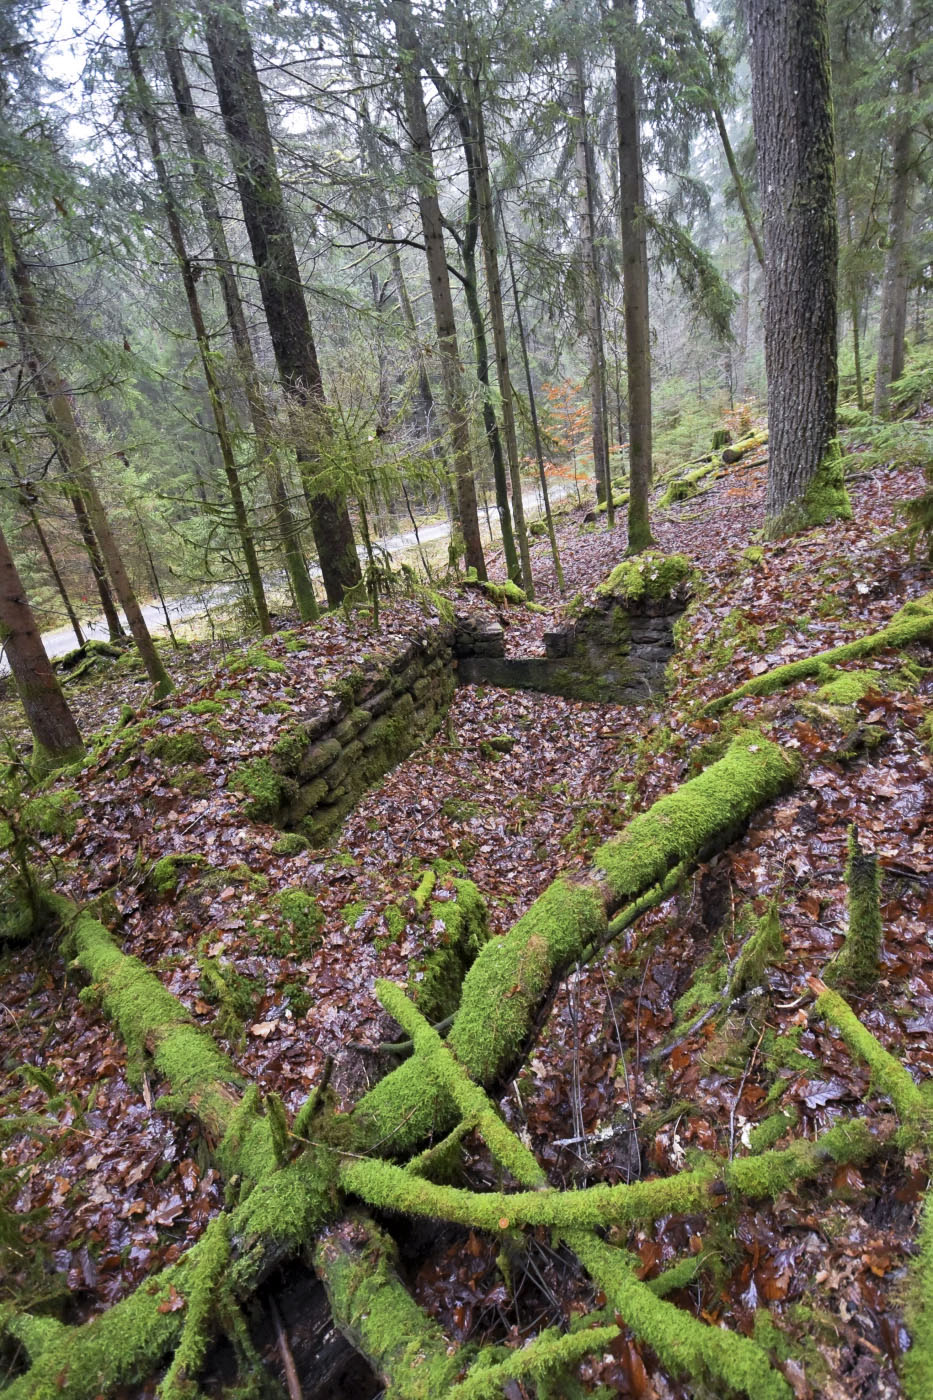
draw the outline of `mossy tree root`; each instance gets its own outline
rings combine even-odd
[[[933,639],[933,593],[929,593],[899,609],[887,626],[876,632],[809,657],[777,667],[751,679],[724,695],[718,697],[705,706],[704,714],[716,714],[748,696],[768,696],[801,680],[815,678],[830,678],[831,667],[840,663],[863,659],[886,650],[901,650],[916,642]]]
[[[579,1327],[571,1333],[543,1332],[535,1340],[493,1365],[475,1365],[465,1379],[446,1393],[445,1400],[498,1400],[505,1392],[507,1383],[531,1380],[538,1385],[559,1381],[588,1355],[594,1352],[607,1350],[619,1335],[618,1325],[602,1325]],[[566,1393],[561,1390],[547,1393]]]

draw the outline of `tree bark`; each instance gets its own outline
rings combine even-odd
[[[462,372],[426,108],[416,56],[418,47],[407,0],[391,0],[390,8],[398,39],[405,111],[412,146],[420,214],[434,311],[440,361],[452,441],[457,491],[459,525],[463,535],[467,567],[475,568],[478,579],[487,579],[481,540],[469,436],[469,424]]]
[[[314,445],[328,434],[323,384],[291,232],[288,222],[251,42],[240,0],[204,0],[207,46],[273,348],[282,387],[294,411],[297,460],[307,488],[311,509],[311,524],[329,605],[339,605],[346,590],[362,579],[342,482],[320,480],[320,456]]]
[[[628,386],[630,485],[628,513],[628,552],[639,553],[654,543],[650,528],[649,497],[653,475],[652,444],[651,366],[647,245],[644,214],[645,202],[635,75],[628,49],[635,33],[635,0],[612,0],[617,24],[614,53],[623,279],[623,298]]]
[[[14,462],[11,459],[11,472],[19,497],[19,502],[36,536],[73,631],[79,647],[83,646],[86,640],[45,532],[39,519],[33,503],[36,498],[29,484],[20,478]]]
[[[7,211],[0,210],[3,227],[3,270],[9,271],[12,313],[18,329],[24,353],[37,387],[50,437],[66,472],[80,494],[137,647],[158,697],[165,697],[173,687],[149,632],[87,461],[80,429],[67,383],[44,348],[44,339],[28,269],[13,241]]]
[[[222,396],[212,357],[210,341],[197,290],[194,267],[187,251],[181,216],[163,153],[152,94],[143,70],[133,23],[125,0],[116,0],[123,28],[125,48],[133,80],[133,99],[147,138],[171,242],[182,280],[186,301],[202,364],[234,516],[260,630],[265,635],[272,631],[253,535],[246,508]]]
[[[908,248],[909,196],[913,151],[910,100],[915,84],[913,65],[908,65],[902,74],[899,85],[896,125],[892,137],[892,179],[878,344],[873,410],[875,417],[884,417],[888,414],[890,385],[903,373],[908,291]],[[913,24],[908,22],[906,44],[908,51],[913,48]]]
[[[7,657],[34,741],[33,763],[40,773],[79,758],[84,752],[81,736],[42,643],[33,613],[5,537],[0,529],[0,642]]]
[[[575,160],[577,175],[577,203],[581,245],[584,298],[584,312],[589,364],[588,374],[592,425],[592,448],[598,501],[606,501],[607,522],[612,525],[614,516],[604,411],[603,360],[601,350],[602,330],[599,270],[594,237],[594,203],[592,181],[592,165],[587,129],[585,82],[582,61],[576,60],[573,87],[574,116],[576,125]]]
[[[157,0],[154,11],[163,53],[181,123],[223,297],[225,309],[255,437],[257,456],[263,465],[268,480],[279,538],[299,614],[303,621],[315,620],[319,614],[313,586],[302,554],[299,529],[294,518],[279,463],[275,456],[272,427],[253,353],[238,284],[214,188],[211,169],[176,34],[174,19],[164,0]]]
[[[87,508],[81,493],[69,475],[66,464],[59,459],[63,470],[62,485],[74,511],[100,599],[103,612],[107,623],[110,640],[115,641],[126,636],[108,580],[105,564],[89,518]]]
[[[847,505],[841,470],[830,449],[836,434],[837,362],[837,234],[834,145],[826,0],[750,0],[748,8],[753,86],[753,110],[763,204],[766,265],[765,345],[768,382],[770,449],[766,516],[768,532],[774,534],[846,513]]]
[[[478,81],[474,80],[471,124],[475,138],[473,145],[479,223],[495,351],[503,424],[512,490],[512,509],[521,560],[523,583],[527,598],[534,599],[534,588],[528,534],[525,521],[512,387],[503,301],[483,108]]]
[[[527,391],[541,488],[550,545],[559,591],[562,595],[565,590],[565,582],[550,503],[536,399],[531,374],[529,358],[510,240],[500,200],[499,210],[506,252]]]

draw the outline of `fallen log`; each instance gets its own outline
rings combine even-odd
[[[767,429],[753,434],[729,446],[724,447],[721,454],[723,463],[730,465],[739,461],[744,457],[758,448],[767,444],[768,440],[768,434]]]

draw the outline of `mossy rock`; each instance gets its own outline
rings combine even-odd
[[[631,558],[623,560],[597,588],[597,595],[617,597],[630,606],[647,600],[660,601],[674,597],[695,574],[694,568],[687,557],[681,554],[666,555],[657,550],[649,550]]]
[[[199,736],[191,731],[183,731],[179,733],[159,734],[145,744],[145,752],[150,756],[158,759],[168,766],[186,766],[205,762],[208,756],[207,752]]]
[[[157,895],[164,897],[174,892],[177,887],[181,874],[185,870],[196,869],[207,865],[206,858],[198,853],[179,852],[164,856],[155,863],[148,875],[147,882],[150,887]]]
[[[310,850],[310,844],[305,837],[296,832],[288,832],[281,835],[274,843],[272,849],[273,854],[282,857],[293,857]]]
[[[286,665],[280,660],[269,655],[262,645],[257,645],[250,648],[240,656],[229,663],[227,669],[230,674],[236,675],[255,670],[276,674],[285,673]]]
[[[870,692],[881,688],[881,674],[875,670],[857,670],[836,673],[817,690],[818,699],[834,705],[855,706]]]
[[[275,821],[284,807],[298,795],[298,784],[275,770],[267,758],[255,758],[238,767],[232,775],[230,783],[231,788],[244,794],[243,810],[246,816],[255,821]]]
[[[548,531],[546,522],[541,520],[536,520],[531,522],[528,528],[529,534],[536,538],[541,538],[547,536]]]

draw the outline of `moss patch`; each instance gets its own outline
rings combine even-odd
[[[145,751],[149,756],[157,758],[167,765],[174,766],[197,764],[204,762],[208,756],[206,749],[197,734],[190,731],[185,731],[174,734],[160,734],[146,743]]]
[[[656,550],[647,550],[632,558],[623,560],[597,588],[597,595],[618,597],[627,604],[634,604],[649,599],[657,601],[671,597],[678,588],[693,576],[694,568],[686,556],[679,554],[668,555]]]

